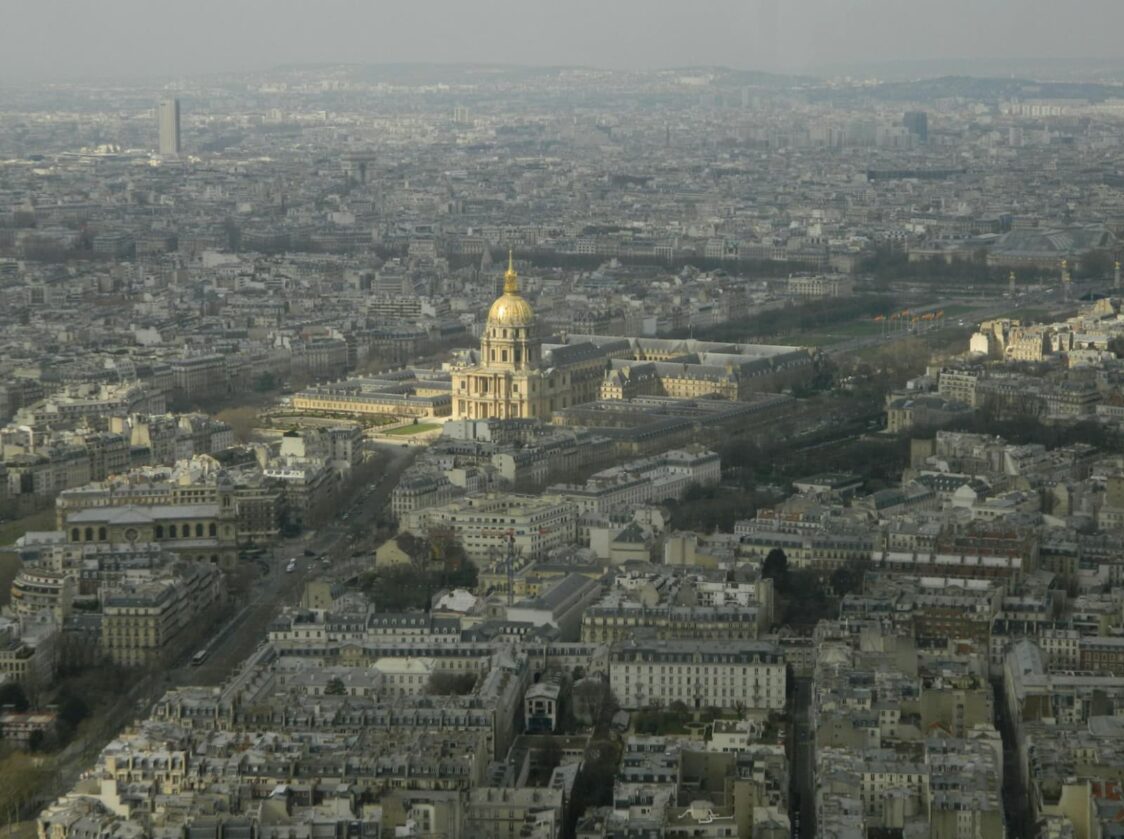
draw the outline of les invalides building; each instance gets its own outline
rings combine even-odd
[[[571,370],[544,365],[533,308],[520,293],[518,275],[509,255],[509,266],[504,276],[504,292],[490,307],[482,339],[478,363],[452,372],[453,417],[457,419],[519,418],[541,418],[549,420],[552,411],[575,404]]]

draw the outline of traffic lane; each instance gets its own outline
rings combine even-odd
[[[309,538],[284,539],[270,549],[264,573],[252,583],[250,601],[240,609],[209,638],[204,647],[210,652],[204,664],[193,666],[189,661],[199,648],[186,650],[165,673],[147,675],[138,680],[106,715],[103,726],[96,732],[89,731],[69,746],[53,794],[45,794],[43,805],[74,786],[81,774],[89,768],[105,744],[131,720],[145,719],[167,690],[174,687],[196,685],[205,687],[219,685],[265,640],[268,628],[283,604],[296,604],[306,582],[319,571],[317,562],[302,556],[309,543],[319,552],[336,550],[345,533],[330,525]],[[373,482],[378,489],[370,495],[370,506],[381,509],[401,474],[417,455],[417,451],[389,450],[387,470]],[[292,554],[297,554],[296,566],[292,574],[284,571]]]
[[[305,584],[315,570],[313,562],[306,562],[291,573],[279,573],[277,583],[268,591],[264,591],[240,611],[216,639],[211,642],[207,659],[200,665],[194,666],[189,663],[175,671],[174,680],[176,684],[208,686],[221,683],[265,639],[269,625],[276,617],[283,605],[296,605]]]
[[[272,551],[271,571],[256,581],[252,598],[208,644],[209,655],[204,663],[195,667],[187,662],[174,672],[178,684],[218,684],[265,639],[269,625],[284,606],[297,604],[305,583],[348,556],[350,532],[341,519],[344,514],[361,510],[372,518],[383,508],[402,474],[419,453],[415,450],[409,451],[387,447],[388,462],[383,472],[357,494],[357,498],[340,512],[340,516],[312,534],[285,540]],[[197,651],[191,650],[184,655],[187,660]],[[305,556],[306,551],[314,553],[314,557]],[[293,572],[286,570],[293,561]],[[326,557],[329,561],[326,568],[323,561]]]

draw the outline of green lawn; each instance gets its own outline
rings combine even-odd
[[[303,421],[322,421],[326,423],[335,420],[340,420],[357,423],[365,427],[370,427],[391,424],[400,420],[397,416],[381,415],[359,414],[344,412],[312,411],[294,411],[276,411],[263,416],[262,421],[271,423],[275,426],[284,426],[291,423],[299,423]]]
[[[49,508],[24,517],[3,522],[0,526],[0,545],[11,545],[27,531],[46,531],[55,530],[55,512],[53,508]]]
[[[55,514],[53,509],[47,509],[34,514],[0,524],[0,545],[11,545],[27,531],[47,531],[55,529]],[[23,565],[14,551],[1,551],[0,556],[0,605],[8,605],[10,598],[10,589],[12,581]]]
[[[436,430],[442,427],[438,424],[417,423],[400,427],[383,432],[389,436],[405,436],[419,434]]]
[[[975,307],[961,304],[953,304],[943,308],[945,318],[957,317],[964,314],[970,313],[975,311]]]
[[[904,334],[896,322],[880,322],[867,319],[857,321],[852,321],[821,329],[816,329],[790,336],[790,343],[809,346],[824,346],[855,338],[862,338],[880,335]]]
[[[871,316],[823,327],[813,327],[804,332],[798,332],[788,337],[786,341],[793,344],[808,346],[827,346],[851,339],[884,335],[888,338],[894,336],[907,337],[911,334],[907,329],[903,329],[900,321],[875,321]],[[917,326],[929,332],[954,326],[959,316],[975,311],[971,305],[953,304],[943,308],[944,316],[942,323],[930,322],[920,322]]]

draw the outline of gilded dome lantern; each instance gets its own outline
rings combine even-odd
[[[509,264],[504,276],[504,284],[503,295],[492,304],[488,314],[487,323],[489,327],[531,327],[534,322],[534,312],[530,305],[520,293],[517,273],[514,268],[513,255],[509,250]]]

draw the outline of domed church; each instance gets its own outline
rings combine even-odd
[[[478,363],[452,372],[453,417],[457,419],[519,418],[550,418],[552,411],[573,405],[571,371],[543,365],[533,308],[521,294],[512,257],[509,253],[509,265],[504,277],[504,292],[490,307],[482,339]]]
[[[536,418],[549,422],[555,412],[600,399],[615,400],[650,397],[688,399],[715,398],[742,400],[759,391],[778,391],[794,383],[807,380],[814,371],[812,355],[802,347],[728,344],[682,339],[668,339],[594,335],[548,336],[545,344],[537,333],[534,310],[522,295],[511,255],[501,295],[490,307],[480,347],[451,371],[453,419]]]

